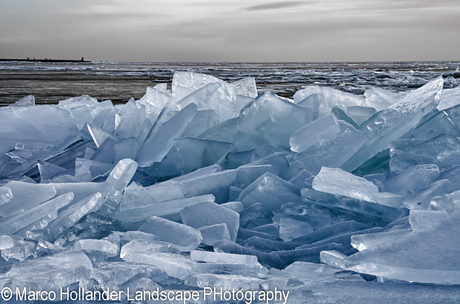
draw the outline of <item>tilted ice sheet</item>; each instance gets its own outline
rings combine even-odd
[[[175,248],[181,251],[188,252],[196,248],[201,243],[202,239],[201,235],[199,231],[189,226],[165,219],[155,216],[151,216],[139,229],[139,231],[155,234],[163,241],[172,243]]]
[[[342,195],[367,201],[374,202],[374,194],[379,193],[377,186],[363,178],[354,175],[338,168],[334,168],[322,167],[319,173],[313,181],[313,189],[329,193]]]
[[[351,171],[357,168],[367,160],[388,147],[389,142],[398,138],[415,126],[423,116],[435,108],[439,102],[441,95],[443,80],[441,76],[420,88],[411,92],[403,98],[386,109],[377,113],[359,127],[366,135],[369,141],[354,154],[342,167],[345,171]]]

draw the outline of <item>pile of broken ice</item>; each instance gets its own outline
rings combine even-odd
[[[253,77],[228,84],[211,76],[188,72],[176,72],[170,91],[164,83],[148,89],[144,97],[115,107],[110,101],[99,102],[88,96],[72,98],[51,106],[35,106],[33,96],[25,97],[11,106],[0,108],[0,287],[44,289],[50,290],[65,287],[95,289],[180,289],[201,290],[205,287],[252,290],[290,289],[293,304],[296,291],[311,290],[310,297],[315,297],[315,287],[322,282],[352,281],[377,285],[410,282],[434,284],[460,284],[460,104],[460,89],[442,90],[444,80],[440,77],[413,91],[397,94],[374,87],[361,97],[324,87],[308,87],[297,92],[292,101],[267,92],[258,95]],[[301,304],[305,293],[296,300]]]

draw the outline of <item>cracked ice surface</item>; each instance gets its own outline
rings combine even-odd
[[[56,106],[35,106],[33,96],[27,96],[11,106],[0,109],[0,287],[27,287],[32,290],[83,287],[90,290],[109,288],[196,290],[208,287],[256,291],[277,289],[291,292],[287,303],[323,302],[328,303],[384,303],[401,301],[408,303],[459,302],[460,261],[460,108],[457,89],[442,90],[443,78],[438,78],[415,90],[397,93],[370,87],[362,97],[322,87],[307,87],[297,92],[292,101],[267,92],[258,95],[254,77],[227,83],[213,76],[190,72],[176,72],[170,92],[165,83],[147,89],[144,98],[115,106],[109,101],[100,102],[86,95],[62,101]]]

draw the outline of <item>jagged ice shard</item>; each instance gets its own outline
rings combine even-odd
[[[144,97],[119,105],[85,96],[69,98],[54,106],[35,106],[33,96],[28,96],[8,107],[0,108],[0,288],[47,289],[123,290],[129,287],[131,295],[140,290],[178,290],[203,292],[206,286],[255,292],[290,291],[287,303],[302,304],[306,301],[330,303],[349,302],[387,303],[389,294],[414,303],[459,302],[460,262],[460,113],[458,88],[444,90],[442,77],[408,92],[392,92],[376,87],[367,89],[363,96],[317,86],[308,86],[298,91],[291,100],[266,91],[258,95],[255,78],[249,77],[229,83],[210,75],[183,71],[174,73],[171,92],[166,83],[147,88]],[[267,297],[252,303],[267,303]]]

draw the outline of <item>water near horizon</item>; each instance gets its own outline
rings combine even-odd
[[[309,85],[327,86],[358,95],[372,87],[378,87],[394,91],[403,91],[420,87],[432,79],[441,75],[445,77],[444,88],[454,88],[460,84],[458,69],[460,62],[373,62],[351,63],[155,63],[141,62],[137,63],[127,62],[75,62],[74,63],[11,61],[9,62],[0,62],[0,105],[7,105],[27,95],[31,94],[35,96],[37,104],[54,103],[67,98],[86,94],[101,100],[111,99],[115,104],[125,102],[131,98],[140,99],[144,94],[147,86],[153,86],[158,83],[171,83],[174,71],[191,71],[214,75],[223,80],[230,82],[246,77],[255,77],[259,91],[269,90],[281,96],[290,97],[298,90]]]

